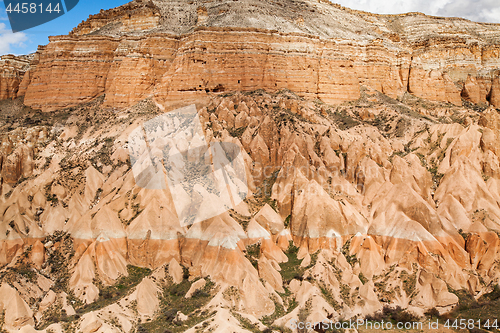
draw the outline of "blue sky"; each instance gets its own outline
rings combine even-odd
[[[4,0],[0,0],[0,55],[11,53],[16,54],[26,54],[36,51],[38,45],[44,45],[48,43],[48,35],[63,35],[68,33],[83,20],[87,19],[89,15],[97,13],[102,9],[107,9],[119,6],[130,1],[128,0],[80,0],[77,6],[66,14],[54,20],[37,27],[13,34],[5,11]],[[398,13],[417,11],[431,15],[464,17],[474,21],[500,23],[500,0],[494,0],[334,0],[333,1],[347,7],[381,14]]]
[[[80,0],[78,4],[74,9],[54,20],[33,28],[17,33],[13,34],[5,10],[5,6],[2,0],[0,0],[0,55],[11,53],[14,54],[27,54],[36,51],[38,45],[44,45],[48,43],[48,36],[55,35],[63,35],[68,33],[77,25],[82,21],[87,19],[89,15],[98,13],[102,9],[107,9],[119,6],[129,2],[131,0]]]

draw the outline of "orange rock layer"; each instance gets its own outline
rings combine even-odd
[[[19,89],[19,86],[22,80],[26,70],[29,65],[29,60],[25,57],[19,57],[12,55],[5,55],[0,58],[0,99],[6,99],[16,97]]]
[[[390,48],[377,39],[372,42],[326,39],[297,33],[291,34],[257,29],[199,28],[194,32],[178,36],[160,33],[141,36],[110,37],[106,36],[51,36],[49,45],[41,52],[38,66],[23,83],[26,87],[25,102],[28,106],[51,110],[87,101],[101,94],[106,94],[105,105],[112,107],[127,107],[148,96],[154,96],[163,103],[192,96],[199,97],[209,92],[266,90],[273,91],[287,88],[306,98],[317,98],[333,104],[359,98],[362,84],[373,88],[395,98],[407,91],[423,98],[461,105],[461,96],[475,103],[490,103],[498,107],[499,86],[490,74],[483,76],[480,72],[488,71],[480,63],[499,63],[500,48],[493,46],[476,50],[472,46],[443,43],[439,45],[440,53],[436,54],[435,48],[403,49],[394,45]],[[475,64],[464,69],[457,59],[457,47],[465,58]],[[429,69],[444,58],[445,68]],[[483,59],[476,57],[478,52],[483,52]],[[456,86],[464,81],[462,90]]]

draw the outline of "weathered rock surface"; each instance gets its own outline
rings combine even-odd
[[[46,111],[87,101],[106,93],[106,106],[125,107],[152,95],[162,104],[172,104],[180,98],[205,98],[208,92],[265,90],[274,91],[287,88],[306,98],[318,98],[327,103],[338,103],[359,98],[361,85],[369,86],[394,98],[407,91],[426,99],[461,105],[461,96],[473,102],[497,105],[498,76],[500,28],[496,25],[478,24],[461,19],[438,19],[415,13],[393,17],[353,11],[323,2],[311,3],[291,1],[272,3],[256,0],[239,3],[225,2],[220,4],[182,1],[168,2],[158,1],[137,1],[91,16],[68,35],[51,37],[48,46],[38,51],[37,59],[16,95],[24,95],[26,104]],[[20,80],[5,83],[11,86],[8,97],[15,96]]]
[[[79,300],[79,305],[64,303],[66,311],[80,311],[111,297],[114,302],[77,320],[80,330],[130,331],[138,322],[164,320],[166,297],[181,297],[197,304],[216,320],[229,318],[230,327],[238,331],[236,317],[219,317],[229,307],[265,328],[259,318],[272,315],[281,305],[286,311],[274,324],[285,323],[308,311],[310,320],[372,314],[388,302],[420,313],[434,307],[442,312],[449,311],[458,301],[447,287],[486,294],[500,278],[498,271],[500,218],[499,173],[495,171],[500,123],[499,112],[492,107],[483,112],[447,104],[423,104],[407,94],[403,104],[367,87],[355,105],[347,104],[336,107],[303,99],[287,90],[272,94],[261,91],[245,94],[237,92],[223,97],[213,93],[199,111],[208,140],[221,139],[241,145],[252,194],[239,208],[188,227],[180,226],[171,190],[147,190],[136,185],[124,146],[133,125],[163,112],[149,99],[121,112],[107,108],[102,98],[78,106],[65,120],[63,129],[52,125],[14,129],[4,135],[2,150],[4,160],[17,160],[17,168],[4,167],[0,213],[0,273],[8,277],[6,286],[16,287],[28,308],[19,318],[37,318],[36,323],[47,323],[44,314],[63,301],[62,292]],[[470,125],[440,123],[443,105],[453,117],[474,119]],[[39,282],[22,282],[19,273],[8,273],[7,265],[22,273],[29,267]],[[178,322],[188,323],[194,312],[173,314]],[[117,285],[131,292],[117,296],[109,291]],[[17,157],[27,146],[32,152],[30,159]],[[43,300],[40,304],[28,302],[35,294]],[[137,274],[148,267],[145,280],[137,278]],[[422,118],[417,110],[425,108],[428,118]],[[191,330],[207,321],[203,316]],[[386,122],[364,115],[375,114]],[[299,306],[288,309],[293,299]],[[69,134],[56,139],[57,132]],[[122,324],[121,330],[110,322]]]
[[[333,321],[366,316],[395,305],[418,314],[434,308],[445,313],[462,301],[450,289],[468,292],[489,307],[489,294],[500,281],[500,112],[498,108],[499,26],[456,19],[438,19],[419,14],[387,16],[357,12],[322,2],[248,0],[243,2],[137,1],[90,17],[67,36],[52,37],[49,45],[38,49],[18,89],[19,98],[2,100],[0,116],[0,315],[5,311],[5,329],[93,332],[136,332],[142,324],[148,329],[195,331],[205,330],[247,332],[248,323],[262,331],[273,326],[289,326],[290,320]],[[202,132],[208,142],[228,142],[240,147],[249,193],[241,205],[193,225],[181,226],[175,204],[186,192],[143,188],[137,184],[128,155],[129,135],[137,126],[195,98]],[[45,114],[30,106],[54,111]]]
[[[12,98],[16,97],[19,91],[19,87],[28,68],[30,64],[30,56],[24,56],[4,55],[0,57],[0,100],[3,99]]]

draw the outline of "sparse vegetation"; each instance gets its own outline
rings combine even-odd
[[[289,228],[290,227],[291,215],[288,215],[285,220],[284,223],[285,228]]]
[[[251,332],[258,333],[262,332],[258,327],[249,320],[238,313],[234,311],[231,311],[231,313],[239,322],[242,327],[247,330]],[[278,332],[287,332],[285,333],[292,332],[287,328],[278,327],[274,326],[271,326],[270,328],[265,330],[264,333],[275,331]]]
[[[268,316],[264,316],[261,320],[264,325],[271,326],[276,319],[281,317],[285,315],[286,314],[285,310],[281,304],[277,301],[274,296],[271,296],[272,299],[274,303],[275,309],[274,313],[272,315]]]
[[[451,312],[440,317],[442,320],[451,319],[462,318],[480,320],[484,323],[486,320],[490,320],[490,324],[494,320],[500,317],[500,288],[498,285],[494,285],[492,291],[483,295],[477,300],[466,290],[454,290],[449,287],[448,290],[458,296],[459,302],[457,306]],[[499,329],[490,328],[492,332],[500,332]]]
[[[406,294],[410,298],[414,296],[414,293],[416,289],[416,278],[417,272],[412,272],[410,275],[407,271],[403,270],[400,274],[400,278],[403,284],[403,288]]]
[[[241,137],[245,131],[247,127],[245,126],[246,127],[242,127],[235,129],[237,128],[232,128],[228,131],[231,136],[234,137],[241,138]]]
[[[464,230],[460,228],[458,231],[458,232],[464,240],[465,241],[467,241],[468,236],[469,238],[470,233],[466,233],[463,231]]]
[[[439,318],[440,317],[440,313],[435,307],[431,309],[430,309],[425,312],[425,315],[431,319],[435,318]]]
[[[200,310],[213,296],[216,291],[214,283],[209,278],[205,278],[206,282],[205,286],[197,291],[189,298],[184,298],[193,283],[187,280],[188,276],[184,276],[184,280],[178,284],[172,284],[164,286],[163,290],[160,297],[160,310],[156,317],[151,321],[141,324],[149,333],[163,333],[166,329],[173,333],[183,332],[188,328],[197,324],[214,315],[214,313],[207,310]],[[176,320],[177,314],[180,312],[188,316],[188,320],[184,321],[185,322]]]
[[[113,286],[104,286],[96,280],[99,288],[99,298],[93,303],[86,305],[81,304],[80,306],[75,309],[80,316],[88,312],[98,310],[117,301],[129,293],[131,289],[138,285],[144,277],[149,276],[152,271],[148,268],[144,268],[128,265],[127,268],[128,276],[122,276]]]
[[[5,322],[5,310],[2,309],[0,312],[0,333],[8,333],[7,331],[3,329]]]
[[[341,250],[342,253],[346,259],[348,263],[352,266],[354,266],[358,261],[358,260],[355,254],[354,255],[350,255],[350,246],[351,240],[347,240],[344,244]]]
[[[333,122],[337,124],[341,130],[345,130],[351,128],[360,124],[360,122],[356,120],[349,114],[347,110],[343,109],[344,110],[338,110],[338,108],[335,112],[331,112],[331,111],[328,112]]]
[[[291,241],[289,247],[285,253],[288,258],[288,262],[280,264],[281,270],[281,275],[285,283],[289,283],[293,279],[303,280],[303,274],[305,269],[300,266],[302,260],[297,258],[297,254],[299,249],[298,247],[294,246]]]
[[[363,285],[367,283],[368,281],[368,280],[361,271],[358,276],[360,280],[363,284]]]
[[[394,307],[384,306],[382,311],[376,313],[365,317],[365,320],[370,321],[379,322],[386,321],[390,321],[393,323],[399,323],[397,322],[405,323],[410,322],[408,323],[418,322],[420,319],[420,317],[406,310],[404,310],[398,306]]]
[[[258,267],[258,260],[260,256],[261,251],[260,246],[260,242],[246,247],[246,257],[252,264],[257,270]]]
[[[333,295],[329,289],[327,289],[327,287],[321,284],[320,283],[319,287],[321,291],[323,296],[328,303],[337,311],[341,310],[341,306],[339,304],[335,299]]]
[[[348,306],[352,306],[353,304],[351,297],[351,289],[348,285],[341,282],[340,285],[340,295],[342,299]]]

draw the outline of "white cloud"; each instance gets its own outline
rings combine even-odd
[[[421,12],[430,15],[453,17],[463,17],[475,21],[496,23],[500,23],[500,1],[496,0],[386,0],[382,1],[378,0],[331,0],[346,7],[375,13],[386,14],[394,14],[410,12]]]
[[[383,1],[375,0],[334,0],[334,2],[339,1],[341,5],[351,8],[371,12],[385,14],[392,14],[418,11],[433,15],[436,14],[438,10],[447,4],[450,0],[387,0]]]
[[[11,45],[21,47],[25,44],[22,43],[28,39],[25,33],[21,32],[14,33],[6,27],[5,23],[0,23],[0,56],[9,53]]]
[[[455,16],[468,18],[475,21],[491,22],[500,23],[500,3],[496,0],[454,0],[456,1],[451,1],[441,8],[438,12],[439,15],[448,16]]]
[[[485,17],[487,19],[486,22],[496,22],[496,23],[500,22],[500,7],[489,10],[483,10],[481,11],[481,15]]]

